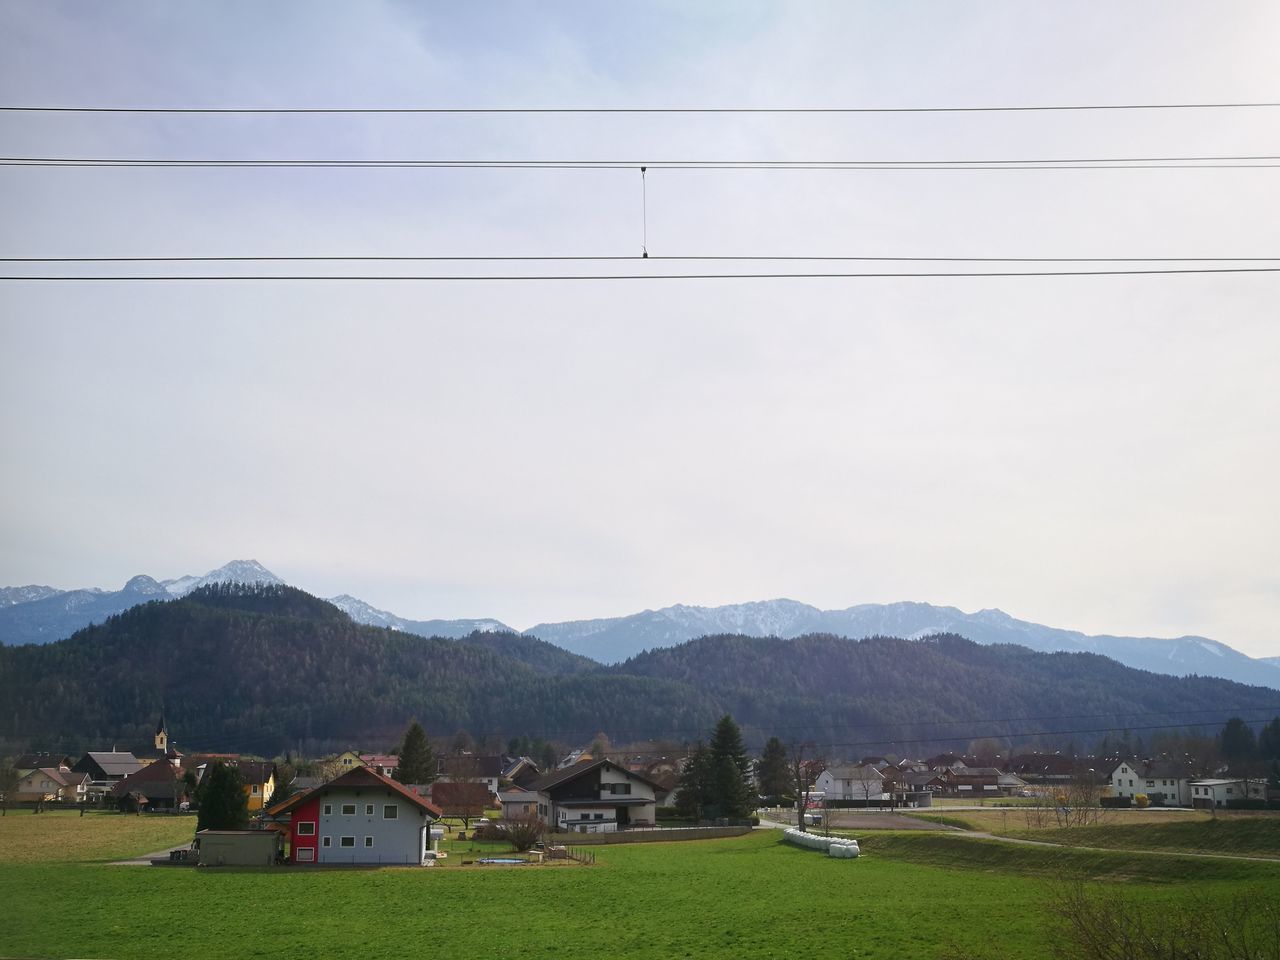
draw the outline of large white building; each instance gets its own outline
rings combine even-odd
[[[279,821],[289,822],[290,858],[294,864],[423,864],[427,859],[430,825],[441,816],[441,811],[427,800],[371,767],[359,766],[328,782],[268,808],[267,815]]]

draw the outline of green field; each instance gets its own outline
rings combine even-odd
[[[36,815],[27,810],[10,810],[0,818],[0,865],[65,862],[70,863],[105,862],[157,851],[190,841],[194,833],[196,819],[194,815],[161,816],[127,816],[112,812],[88,812],[82,817],[75,811],[54,811]]]
[[[785,958],[829,953],[855,958],[1039,957],[1048,955],[1056,930],[1044,907],[1056,880],[1073,874],[1100,877],[1111,895],[1162,909],[1224,901],[1250,885],[1280,883],[1280,865],[1037,848],[937,834],[884,833],[864,837],[864,857],[839,861],[782,844],[778,832],[760,831],[739,839],[596,847],[595,867],[328,870],[286,868],[253,870],[125,867],[69,862],[36,862],[29,845],[22,857],[0,854],[0,895],[7,906],[0,956],[170,958],[178,951],[208,958],[320,956],[374,958],[448,952],[461,956],[598,958],[603,951],[630,958],[710,957]],[[99,860],[106,849],[120,856],[153,850],[153,833],[135,834],[143,823],[172,830],[173,821],[102,815],[83,819],[44,817],[44,832],[94,822],[98,839],[78,844]],[[18,833],[5,825],[0,841],[7,852]]]

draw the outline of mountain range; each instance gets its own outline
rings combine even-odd
[[[704,735],[726,711],[738,719],[752,749],[771,735],[820,742],[836,755],[855,756],[888,749],[917,756],[980,738],[1000,738],[1008,748],[1065,749],[1132,726],[1145,740],[1172,728],[1216,732],[1231,714],[1262,721],[1275,714],[1276,691],[1205,677],[1176,678],[1132,669],[1090,653],[1044,653],[1006,644],[980,645],[950,633],[912,640],[876,636],[859,640],[818,634],[786,639],[725,635],[704,637],[637,655],[616,666],[593,663],[534,638],[491,630],[452,640],[357,624],[334,605],[287,586],[222,583],[200,588],[179,599],[143,603],[57,642],[0,648],[0,750],[46,749],[73,752],[104,744],[145,742],[162,710],[179,749],[236,750],[271,756],[290,748],[312,755],[357,745],[384,750],[397,741],[412,717],[442,739],[463,728],[490,745],[523,735],[570,744],[590,741],[599,730],[616,742],[691,741]]]
[[[728,634],[790,639],[810,634],[828,634],[847,637],[892,636],[913,639],[940,633],[954,633],[980,644],[1015,644],[1043,652],[1085,652],[1101,654],[1130,667],[1175,676],[1211,676],[1280,690],[1280,658],[1253,659],[1218,641],[1196,636],[1166,638],[1090,635],[1017,619],[996,608],[967,613],[953,607],[911,602],[860,605],[827,611],[791,599],[779,599],[713,607],[677,605],[621,617],[542,623],[521,632],[494,618],[413,620],[378,608],[344,593],[328,600],[357,623],[428,637],[463,638],[482,632],[536,638],[575,656],[613,665],[644,651],[669,647],[701,636]],[[234,561],[204,575],[158,581],[146,575],[134,577],[117,592],[95,589],[64,591],[38,585],[0,588],[0,644],[48,643],[149,600],[177,598],[203,586],[220,583],[282,584],[282,580],[255,560]]]

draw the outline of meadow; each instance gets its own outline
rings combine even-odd
[[[1094,878],[1116,896],[1170,910],[1189,903],[1222,902],[1253,884],[1280,882],[1280,865],[1037,848],[937,834],[884,833],[864,838],[861,860],[836,860],[782,844],[775,830],[732,839],[597,847],[598,863],[593,867],[330,870],[276,868],[252,870],[104,866],[101,854],[132,855],[162,846],[138,822],[166,831],[183,825],[167,820],[100,815],[82,820],[47,816],[39,825],[46,846],[62,827],[79,832],[81,823],[95,823],[98,839],[76,841],[89,862],[71,862],[57,842],[46,859],[31,842],[10,846],[20,831],[0,831],[0,896],[9,907],[0,942],[4,956],[171,958],[177,950],[207,958],[280,957],[319,953],[333,957],[385,958],[438,947],[462,956],[492,953],[505,957],[598,958],[602,951],[635,958],[703,957],[778,958],[830,952],[856,958],[1038,957],[1046,954],[1056,935],[1046,905],[1060,877],[1077,874]]]

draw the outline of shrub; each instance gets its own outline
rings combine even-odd
[[[1134,798],[1135,804],[1139,809],[1146,809],[1150,804],[1150,800],[1146,794],[1136,794]]]
[[[531,849],[542,837],[545,831],[545,823],[534,814],[527,814],[505,821],[502,825],[502,834],[504,839],[511,843],[515,851],[522,852]]]

